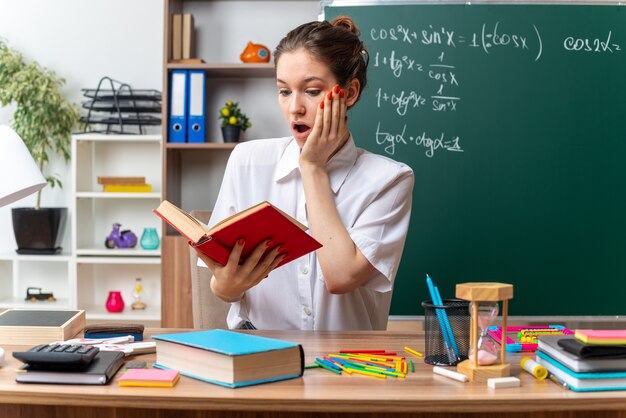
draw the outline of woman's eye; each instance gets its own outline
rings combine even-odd
[[[278,93],[279,93],[280,96],[284,96],[284,97],[288,96],[291,92],[290,90],[286,89],[279,89]]]
[[[310,89],[305,92],[309,95],[314,97],[319,95],[321,92],[321,90],[317,89]]]

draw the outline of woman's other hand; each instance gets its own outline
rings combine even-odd
[[[323,168],[330,159],[343,145],[349,136],[349,132],[346,125],[346,119],[347,104],[344,90],[339,87],[339,85],[335,85],[333,89],[325,95],[324,100],[318,105],[314,126],[303,147],[300,156],[300,165],[311,165]]]

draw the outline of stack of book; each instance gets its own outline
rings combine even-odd
[[[103,192],[151,192],[153,187],[145,182],[145,177],[112,177],[98,176],[98,184],[103,185]]]
[[[537,362],[545,367],[550,374],[552,379],[560,382],[571,390],[580,392],[626,390],[626,342],[623,338],[626,334],[626,330],[577,330],[575,335],[559,336],[540,336],[538,340]],[[609,340],[598,337],[605,336],[612,336]],[[622,334],[622,339],[614,338]]]

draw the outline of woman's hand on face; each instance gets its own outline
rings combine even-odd
[[[260,243],[241,265],[239,262],[245,243],[243,239],[238,240],[230,254],[227,264],[224,266],[214,261],[200,251],[196,249],[199,258],[203,260],[212,272],[213,276],[210,283],[212,292],[220,298],[228,302],[234,302],[241,299],[245,291],[253,287],[263,280],[278,264],[285,257],[285,253],[280,253],[280,246],[277,245],[265,254],[268,249],[272,244],[270,240],[266,240]]]
[[[318,107],[314,124],[312,131],[306,140],[300,155],[300,165],[307,164],[324,167],[333,154],[341,147],[349,134],[346,124],[346,120],[347,104],[344,90],[337,85],[326,95]]]

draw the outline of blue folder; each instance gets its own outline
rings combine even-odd
[[[188,70],[172,70],[170,77],[170,107],[168,137],[168,142],[177,143],[182,143],[186,142],[187,124],[187,112],[188,102],[186,97],[188,92]]]
[[[188,130],[187,137],[187,142],[192,143],[201,143],[205,142],[205,122],[206,118],[205,93],[205,72],[202,70],[189,70],[188,75],[189,84],[188,97],[188,113],[187,126]]]

